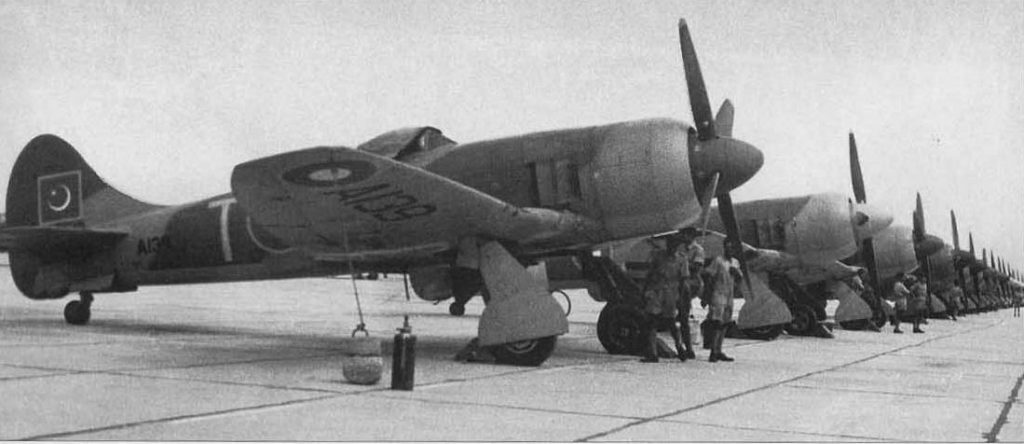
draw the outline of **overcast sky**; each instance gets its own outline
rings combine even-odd
[[[665,116],[691,122],[678,47],[676,21],[683,16],[690,25],[713,106],[730,97],[737,108],[734,134],[765,152],[765,168],[733,195],[736,201],[828,191],[850,193],[846,132],[856,132],[869,201],[894,212],[898,223],[909,225],[916,191],[923,193],[929,232],[950,240],[949,209],[956,209],[965,245],[967,231],[973,231],[977,246],[991,248],[1024,270],[1024,1],[680,1],[676,2],[562,1],[165,1],[48,2],[39,0],[0,1],[0,170],[5,174],[23,146],[38,133],[56,133],[76,147],[104,179],[129,194],[156,203],[182,203],[229,191],[232,166],[252,158],[317,145],[353,145],[396,127],[432,124],[462,142],[533,131]],[[0,193],[6,195],[6,178],[0,180]]]

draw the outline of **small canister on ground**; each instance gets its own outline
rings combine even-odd
[[[416,336],[412,334],[412,329],[408,321],[408,316],[405,316],[404,325],[398,329],[398,333],[394,337],[393,357],[392,366],[392,380],[391,389],[396,390],[413,390],[414,386],[415,360],[415,350]]]

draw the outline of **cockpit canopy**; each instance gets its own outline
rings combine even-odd
[[[397,160],[415,153],[428,151],[444,146],[453,145],[457,143],[449,139],[437,128],[426,126],[396,129],[382,134],[358,146],[357,149]]]

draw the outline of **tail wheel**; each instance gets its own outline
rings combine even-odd
[[[641,343],[643,338],[644,315],[636,308],[627,304],[615,303],[608,303],[601,311],[597,324],[597,332],[598,338],[603,347],[611,354],[618,354],[639,355],[642,349]]]
[[[554,350],[557,339],[556,335],[542,338],[515,342],[491,347],[490,351],[494,356],[497,363],[509,365],[522,366],[539,366],[550,357]]]
[[[795,335],[808,335],[812,333],[813,328],[817,323],[817,317],[814,309],[808,305],[800,304],[791,307],[792,318],[791,322],[785,326],[785,330],[790,334]]]
[[[453,302],[449,306],[449,313],[454,316],[463,316],[465,313],[465,303]]]
[[[67,303],[64,310],[64,316],[67,323],[74,325],[85,325],[89,320],[91,316],[91,310],[90,305],[77,300]]]
[[[771,325],[769,326],[765,326],[747,329],[741,329],[741,331],[745,337],[752,339],[763,340],[772,340],[778,337],[782,333],[784,326],[782,325]]]

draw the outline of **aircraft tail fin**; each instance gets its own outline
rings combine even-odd
[[[55,135],[41,135],[32,139],[20,153],[11,172],[6,201],[6,227],[22,227],[56,225],[86,226],[158,208],[130,197],[106,184],[71,145]]]
[[[31,140],[18,156],[11,173],[6,200],[6,223],[0,231],[0,250],[8,250],[11,274],[16,285],[23,294],[34,299],[60,298],[71,291],[111,290],[117,286],[111,264],[82,266],[91,263],[91,257],[102,254],[126,234],[94,228],[104,222],[159,208],[123,194],[105,183],[70,144],[53,135],[40,135]]]

